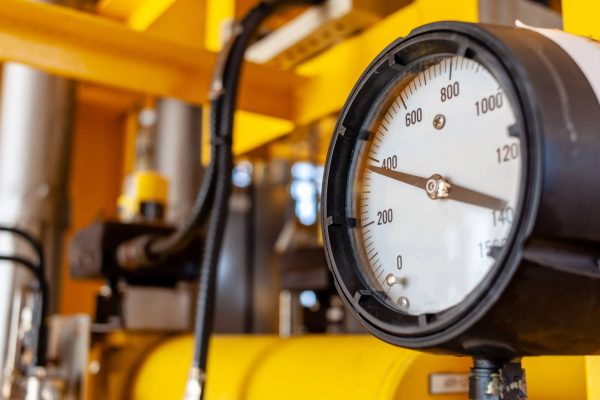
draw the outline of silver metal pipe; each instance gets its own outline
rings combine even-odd
[[[166,217],[167,222],[178,225],[185,221],[190,214],[199,186],[201,171],[200,151],[201,109],[176,99],[164,98],[158,102],[158,122],[156,134],[156,144],[155,149],[157,170],[169,180],[169,198]]]
[[[67,185],[72,138],[73,104],[74,83],[17,63],[6,63],[4,67],[2,82],[2,103],[0,111],[0,223],[25,228],[42,239],[46,253],[48,280],[50,284],[50,310],[55,309],[58,301],[60,278],[60,252],[62,244],[62,234],[67,224]],[[16,327],[11,325],[10,320],[15,321],[15,313],[21,313],[20,307],[13,301],[22,291],[32,286],[33,278],[18,266],[3,262],[0,266],[0,371],[9,374],[16,360],[6,360],[9,337],[15,334]],[[0,253],[33,256],[26,245],[7,235],[1,235],[0,240]]]

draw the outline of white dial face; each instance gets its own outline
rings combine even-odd
[[[494,265],[508,237],[516,213],[521,177],[521,147],[519,137],[511,133],[516,120],[511,104],[499,83],[489,71],[473,60],[461,57],[439,59],[400,82],[374,125],[369,139],[359,141],[360,149],[355,163],[352,194],[352,212],[357,222],[354,240],[358,248],[364,275],[373,290],[381,295],[393,307],[411,315],[441,312],[459,304],[479,285]]]

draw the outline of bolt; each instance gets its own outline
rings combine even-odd
[[[437,192],[438,186],[437,180],[433,179],[429,179],[426,184],[426,191],[430,194]]]
[[[100,372],[101,368],[101,365],[99,361],[95,360],[94,360],[90,362],[88,366],[88,372],[92,375],[96,375]]]
[[[405,297],[401,296],[398,300],[398,303],[402,308],[407,309],[409,308],[409,300]]]
[[[445,116],[441,114],[438,114],[434,117],[433,122],[433,127],[438,130],[441,130],[445,125],[446,120]]]
[[[396,278],[393,274],[389,274],[386,278],[386,281],[389,286],[391,286],[396,283]]]
[[[79,269],[86,271],[93,269],[94,265],[94,259],[93,255],[89,252],[82,252],[76,260],[76,267]]]
[[[445,178],[438,174],[433,174],[427,181],[425,185],[425,190],[429,197],[434,200],[442,198],[446,198],[449,196],[449,192],[451,188],[450,184]]]
[[[109,285],[104,285],[100,287],[99,291],[99,295],[103,297],[108,297],[112,296],[112,290]]]

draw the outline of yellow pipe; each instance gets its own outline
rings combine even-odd
[[[468,358],[431,355],[397,348],[368,336],[305,336],[286,339],[264,336],[219,336],[212,340],[207,387],[207,400],[305,400],[309,399],[414,400],[427,399],[436,400],[466,400],[466,394],[442,395],[429,395],[429,378],[431,373],[468,372],[471,362]],[[132,392],[134,400],[161,400],[180,399],[191,358],[193,339],[187,335],[168,340],[153,350],[142,364],[134,380]],[[586,357],[539,357],[525,360],[530,398],[548,400],[598,400],[598,397],[586,392],[586,371],[592,372]]]

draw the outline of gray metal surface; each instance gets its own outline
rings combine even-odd
[[[254,316],[253,331],[259,333],[277,333],[279,329],[278,307],[281,288],[281,280],[282,262],[281,258],[273,249],[284,224],[292,203],[289,188],[290,172],[290,165],[286,161],[274,159],[264,164],[255,164],[255,218],[257,222],[253,239],[255,248],[255,267],[253,281],[253,285],[255,293],[253,303]]]
[[[253,237],[249,237],[250,221],[252,217],[251,198],[247,192],[241,192],[235,191],[230,199],[230,214],[228,218],[225,236],[219,261],[217,281],[217,296],[214,326],[217,333],[243,333],[249,331],[251,314],[249,304],[253,290],[251,286],[253,263],[251,252]]]
[[[248,50],[246,59],[259,63],[267,63],[282,68],[290,68],[314,56],[348,37],[369,27],[386,16],[408,4],[413,0],[329,0],[321,5],[312,7],[280,28],[254,43]]]
[[[0,223],[25,228],[41,238],[45,248],[50,286],[50,310],[57,304],[60,279],[60,252],[62,245],[62,233],[67,223],[67,186],[72,134],[73,83],[19,64],[6,63],[3,71],[1,119],[0,124]],[[10,325],[11,314],[19,313],[19,309],[13,309],[14,301],[25,288],[32,286],[32,278],[17,266],[4,262],[0,264],[0,372],[14,360],[5,364],[9,334],[15,334],[16,327]],[[0,235],[0,254],[11,254],[32,255],[28,247],[10,235]]]
[[[62,382],[62,400],[79,400],[85,398],[85,382],[88,370],[88,356],[91,340],[91,321],[90,316],[83,314],[65,316],[55,315],[50,318],[49,325],[49,339],[48,354],[50,359],[56,360],[56,365],[49,370],[50,376],[58,376]]]
[[[189,285],[183,284],[174,288],[169,288],[134,286],[129,286],[124,290],[122,307],[123,311],[123,325],[125,329],[136,331],[187,331],[191,329],[193,320],[192,310],[195,299],[195,290]]]
[[[186,220],[189,215],[195,199],[199,185],[201,172],[200,153],[201,109],[176,99],[164,98],[158,104],[158,124],[156,132],[156,168],[169,180],[169,200],[166,218],[169,223],[179,224]]]
[[[272,160],[267,162],[254,164],[253,183],[251,187],[236,190],[230,201],[230,212],[219,264],[215,321],[215,331],[221,333],[276,333],[278,329],[278,307],[281,284],[281,258],[274,252],[274,246],[285,219],[286,213],[291,204],[289,189],[289,163]]]
[[[526,0],[479,0],[479,12],[480,22],[514,26],[517,19],[528,25],[538,27],[562,29],[562,18],[560,14],[542,5]]]

